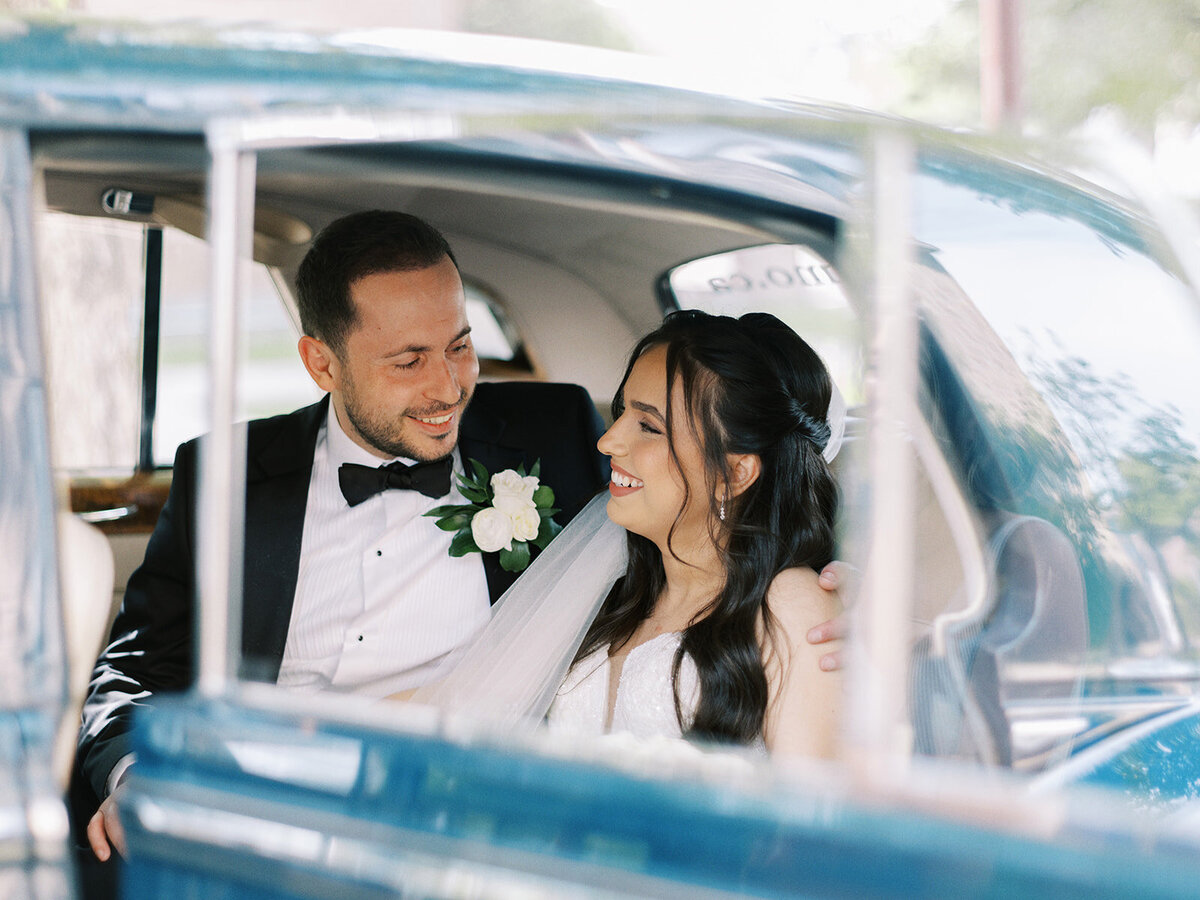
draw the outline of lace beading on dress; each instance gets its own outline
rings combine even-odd
[[[622,667],[610,732],[631,734],[639,738],[667,737],[678,738],[683,734],[676,713],[671,678],[671,668],[682,637],[679,632],[668,632],[657,636],[633,649],[628,655]],[[590,736],[604,734],[609,678],[611,667],[607,647],[602,647],[583,659],[568,674],[548,712],[548,724],[551,730]],[[698,674],[693,659],[684,655],[678,676],[679,697],[686,725],[691,722],[699,696]]]

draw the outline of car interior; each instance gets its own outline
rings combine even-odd
[[[486,305],[509,349],[481,355],[482,378],[534,378],[583,384],[605,416],[629,349],[675,303],[666,276],[675,266],[761,244],[797,244],[837,266],[839,205],[829,198],[788,213],[738,197],[697,193],[656,178],[606,179],[572,165],[523,163],[495,154],[432,143],[270,149],[257,154],[253,259],[269,277],[297,336],[292,280],[312,235],[338,216],[371,206],[401,209],[427,219],[444,232],[455,251],[467,290]],[[1009,717],[994,675],[982,693],[972,689],[972,668],[979,646],[988,644],[978,625],[992,612],[984,552],[989,530],[961,493],[955,468],[931,432],[912,435],[918,474],[918,589],[911,636],[916,655],[913,697],[918,752],[1013,764]],[[203,240],[208,153],[199,136],[93,133],[34,133],[31,142],[42,213],[84,222],[123,222],[152,234],[179,232]],[[111,623],[130,573],[139,562],[170,482],[169,465],[146,449],[157,411],[144,395],[155,389],[158,417],[175,402],[162,388],[146,384],[148,354],[141,350],[140,450],[124,472],[63,466],[73,509],[106,534],[115,558],[112,599],[106,618]],[[153,340],[154,301],[172,276],[161,257],[145,252],[144,284],[125,287],[143,292],[129,312],[135,333],[143,322],[147,352]],[[924,294],[962,296],[948,275],[920,266]],[[959,659],[943,637],[966,621],[974,622],[967,655]],[[100,643],[95,636],[79,642],[84,657]],[[289,378],[303,383],[308,377],[296,363]],[[197,341],[205,326],[202,315],[193,324]],[[302,405],[289,398],[275,413]],[[200,422],[184,438],[205,430]]]
[[[789,222],[786,235],[745,225],[744,217],[723,217],[692,202],[664,203],[649,186],[633,185],[620,189],[566,173],[508,171],[512,167],[473,159],[462,162],[403,146],[291,150],[259,154],[253,255],[277,277],[282,301],[295,321],[290,285],[311,235],[338,216],[373,206],[402,209],[435,223],[454,248],[465,282],[485,294],[519,344],[518,361],[481,358],[482,378],[527,377],[583,384],[605,417],[620,370],[637,337],[653,327],[664,311],[655,289],[667,268],[692,259],[753,244],[802,236],[828,252],[831,234]],[[126,221],[203,237],[207,155],[202,139],[167,136],[48,134],[33,138],[33,154],[46,210],[91,219]],[[138,514],[101,525],[111,534],[149,534],[157,514],[153,495],[165,499],[166,481],[145,470],[122,487],[130,496],[108,496],[102,484],[81,474],[72,484],[76,512],[136,507]],[[142,554],[136,541],[117,542],[118,583]]]
[[[1077,894],[1187,896],[1195,874],[1200,605],[1198,406],[1182,386],[1195,361],[1197,275],[1163,205],[1079,146],[1026,143],[1015,134],[973,134],[775,95],[753,99],[575,53],[543,58],[537,45],[353,32],[324,36],[171,22],[144,32],[119,22],[63,23],[15,20],[4,36],[0,183],[4,460],[5,564],[20,596],[7,604],[9,780],[6,885],[105,897],[120,877],[140,895],[363,896],[639,896],[846,895]],[[456,251],[483,379],[580,383],[605,419],[629,350],[673,308],[775,312],[818,350],[848,401],[847,444],[832,467],[843,493],[837,541],[848,612],[841,755],[832,761],[766,756],[760,748],[517,730],[441,708],[257,683],[239,650],[238,428],[232,422],[303,408],[321,395],[298,360],[294,277],[313,236],[341,215],[370,208],[400,209],[432,222]],[[197,691],[152,696],[131,735],[138,762],[117,800],[133,852],[121,866],[101,865],[78,839],[98,797],[80,806],[70,783],[82,697],[172,484],[175,447],[207,431],[234,438],[203,459],[198,570]],[[237,369],[233,416],[221,383]],[[46,712],[60,718],[51,757]]]

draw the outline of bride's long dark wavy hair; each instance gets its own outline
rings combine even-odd
[[[737,319],[684,310],[673,314],[636,345],[613,403],[614,420],[623,413],[625,385],[635,362],[651,347],[665,346],[667,378],[666,430],[672,461],[680,466],[673,438],[677,428],[691,428],[702,450],[707,497],[715,542],[726,574],[725,585],[709,607],[684,630],[671,675],[674,688],[684,654],[692,656],[699,674],[700,700],[692,722],[685,722],[675,686],[676,714],[690,736],[748,744],[762,735],[768,695],[760,636],[772,634],[772,618],[765,599],[775,575],[789,567],[821,568],[833,558],[837,489],[822,454],[831,434],[826,420],[832,384],[824,364],[808,344],[775,316],[752,312]],[[627,569],[612,589],[584,639],[576,662],[603,646],[621,647],[651,613],[666,583],[660,549],[648,539],[629,532]],[[738,496],[723,498],[717,485],[729,483],[728,454],[755,454],[762,460],[758,479]],[[685,410],[672,409],[672,385],[681,382]],[[668,547],[690,498],[685,485],[685,499],[668,536]],[[718,518],[722,500],[725,505],[725,520]]]

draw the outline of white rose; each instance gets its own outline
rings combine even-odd
[[[498,508],[505,508],[516,509],[529,505],[533,505],[533,495],[539,485],[539,479],[533,476],[521,476],[516,471],[509,469],[497,473],[492,476],[490,482],[495,500],[494,504]]]
[[[516,516],[527,511],[537,509],[533,501],[516,494],[495,495],[493,502],[494,508],[512,517]]]
[[[520,541],[530,541],[537,537],[540,526],[541,518],[535,507],[527,506],[518,512],[509,514],[513,525],[513,539]]]
[[[476,545],[484,552],[495,552],[501,549],[511,550],[514,533],[514,524],[509,515],[497,509],[489,508],[476,513],[471,519],[471,532]]]

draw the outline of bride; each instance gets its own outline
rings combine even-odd
[[[590,734],[627,731],[639,737],[688,737],[762,747],[774,753],[833,755],[841,684],[836,674],[821,671],[817,658],[828,650],[806,642],[808,629],[834,618],[836,598],[817,584],[817,572],[833,559],[833,526],[838,493],[822,452],[830,445],[831,379],[817,354],[779,319],[761,312],[732,318],[685,310],[671,315],[636,346],[613,403],[614,423],[597,444],[613,463],[604,519],[596,500],[550,546],[500,602],[492,623],[447,680],[417,692],[413,700],[500,718],[540,720],[545,712],[550,729]]]

